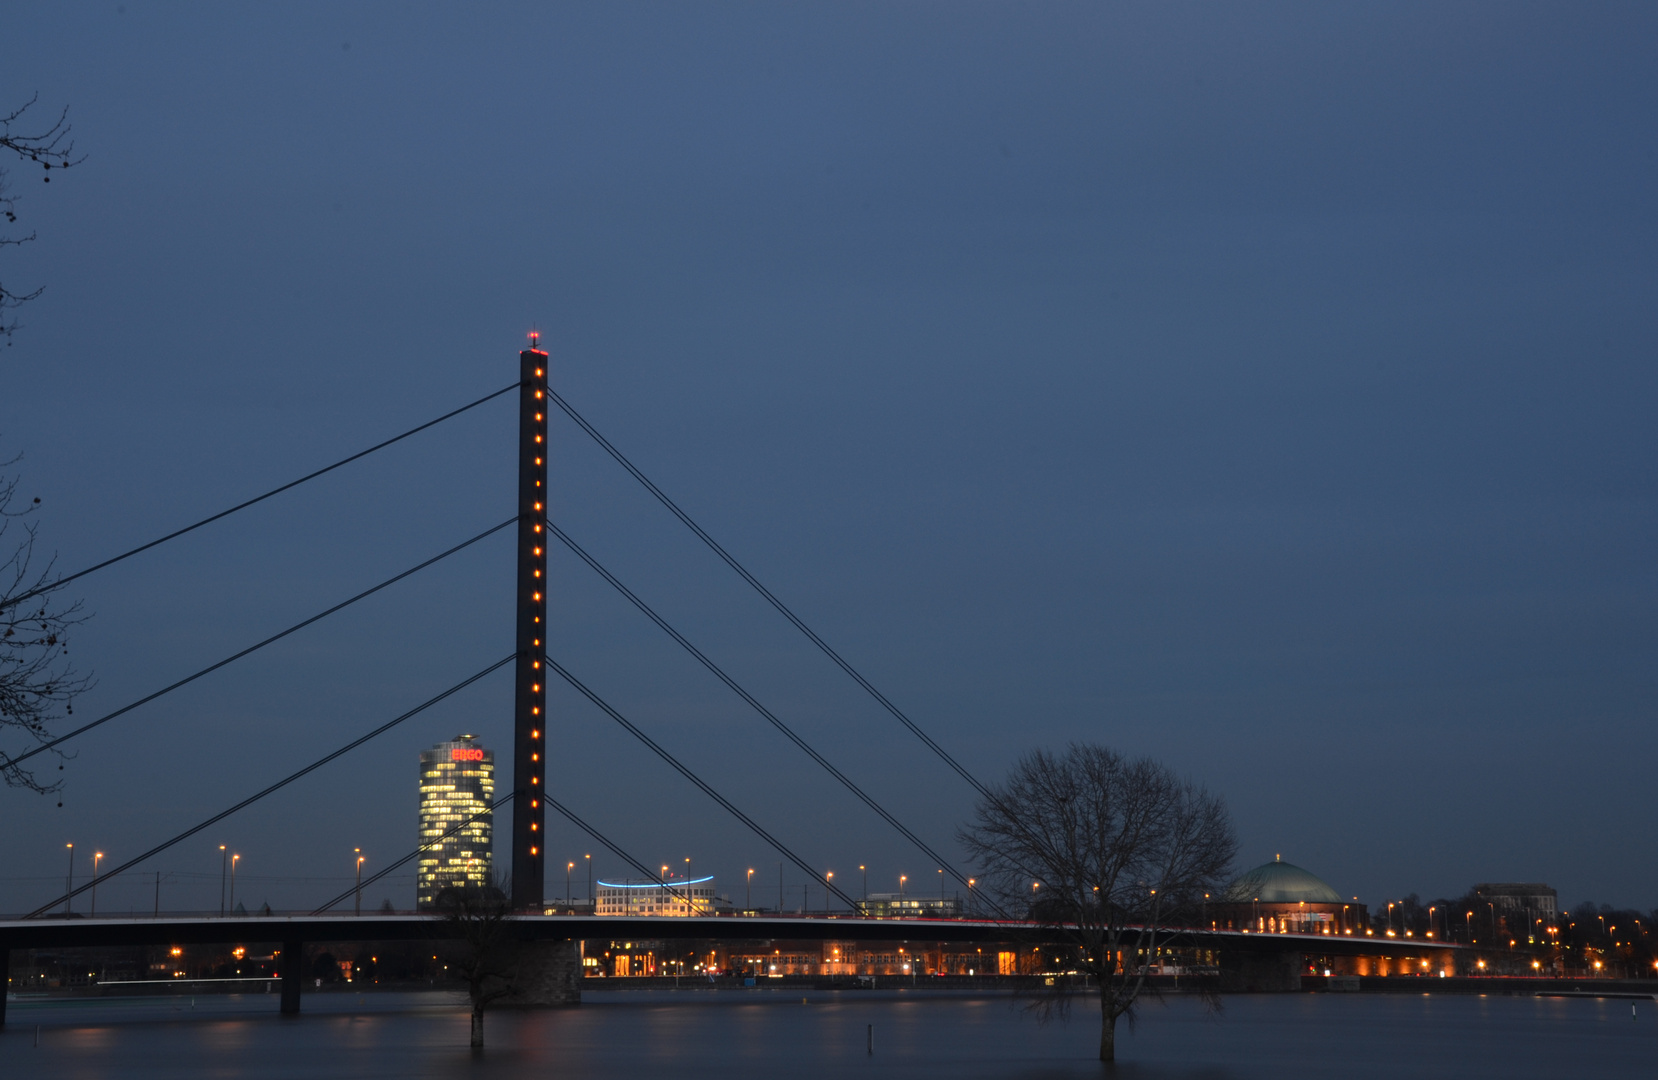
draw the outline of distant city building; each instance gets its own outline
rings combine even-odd
[[[1365,905],[1345,900],[1330,886],[1307,870],[1277,858],[1240,876],[1218,896],[1207,898],[1205,920],[1211,928],[1270,933],[1363,934],[1369,926]]]
[[[959,897],[932,897],[905,895],[894,893],[872,893],[859,904],[860,913],[866,917],[879,918],[903,917],[922,918],[956,917],[962,914],[963,907]]]
[[[1493,905],[1496,916],[1507,921],[1512,933],[1537,933],[1539,921],[1544,928],[1555,923],[1557,912],[1557,891],[1543,883],[1483,883],[1473,886],[1473,894],[1480,901]]]
[[[488,881],[492,863],[494,768],[493,752],[480,746],[475,735],[458,735],[454,740],[437,744],[420,755],[420,841],[424,848],[417,860],[417,909],[431,909],[443,889],[451,887],[480,886]],[[447,838],[443,836],[469,818],[474,819]]]
[[[666,879],[666,883],[631,879],[618,883],[597,881],[597,916],[685,916],[714,914],[719,903],[715,895],[714,877],[710,876],[696,879]]]

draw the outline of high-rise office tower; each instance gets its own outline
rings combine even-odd
[[[475,735],[459,735],[452,741],[439,743],[420,754],[420,841],[424,848],[417,861],[417,909],[433,908],[441,891],[449,887],[481,886],[489,881],[493,835],[494,753],[480,746]],[[444,836],[463,822],[467,823],[451,835]]]

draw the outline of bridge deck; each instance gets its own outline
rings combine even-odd
[[[513,936],[523,940],[628,939],[917,941],[922,942],[985,942],[1054,938],[1053,932],[1035,923],[967,919],[883,919],[825,916],[616,917],[583,915],[529,915],[510,918]],[[302,941],[439,940],[458,936],[456,928],[437,915],[380,914],[366,915],[35,919],[0,921],[0,949],[19,949]],[[1182,944],[1256,952],[1315,952],[1325,955],[1369,955],[1381,951],[1411,955],[1467,947],[1433,940],[1343,935],[1282,934],[1190,929],[1182,934]]]

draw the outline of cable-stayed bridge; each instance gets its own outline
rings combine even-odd
[[[47,897],[20,920],[0,923],[0,971],[8,949],[37,947],[258,940],[285,943],[284,1010],[298,1009],[298,945],[304,941],[440,938],[452,932],[431,915],[343,917],[329,913],[356,893],[412,861],[437,841],[429,840],[307,915],[263,918],[67,919],[73,899],[109,879],[138,870],[174,846],[265,799],[497,672],[509,668],[514,681],[510,784],[488,811],[511,810],[507,849],[515,932],[528,943],[615,936],[978,941],[1003,939],[1031,925],[989,903],[994,918],[947,920],[866,919],[847,914],[814,918],[684,918],[660,919],[546,914],[546,818],[550,809],[626,863],[646,880],[674,887],[546,787],[547,689],[551,677],[563,681],[831,896],[856,913],[860,904],[780,836],[705,780],[547,652],[549,547],[557,540],[819,768],[973,896],[972,880],[739,683],[559,526],[549,512],[549,419],[555,407],[566,415],[671,514],[911,735],[981,797],[989,789],[785,604],[551,386],[549,357],[532,335],[531,347],[520,352],[518,380],[388,439],[168,534],[11,598],[6,606],[21,605],[302,485],[504,396],[515,395],[518,409],[517,513],[351,597],[78,727],[0,761],[8,772],[290,636],[509,528],[515,532],[514,650],[415,704],[287,775],[56,897]],[[1340,953],[1363,945],[1326,936],[1316,939],[1320,951]],[[1252,949],[1269,938],[1294,938],[1298,935],[1254,935]],[[470,825],[472,818],[456,823],[440,840]]]

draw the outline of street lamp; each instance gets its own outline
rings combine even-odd
[[[361,870],[365,860],[361,853],[360,848],[354,848],[356,856],[355,865],[356,880],[355,889],[355,914],[360,917],[361,911]]]
[[[694,892],[690,882],[691,876],[691,858],[687,856],[684,860],[686,865],[685,870],[687,916],[695,915]]]
[[[745,910],[752,911],[752,879],[755,872],[753,868],[747,870],[745,886]]]
[[[907,875],[899,875],[899,897],[901,901],[904,894],[904,887],[907,880]]]
[[[593,913],[596,913],[596,903],[594,899],[592,883],[592,872],[591,855],[587,854],[583,856],[586,862],[588,877],[588,881],[587,898]]]
[[[976,879],[970,877],[967,882],[968,893],[967,902],[967,914],[971,915],[974,909],[973,896],[973,889],[976,883]]]
[[[218,846],[221,853],[221,918],[226,914],[226,885],[228,877],[228,857],[226,844]]]
[[[240,857],[238,854],[232,854],[230,858],[230,864],[229,895],[231,911],[234,911],[234,894],[237,865]]]
[[[72,901],[68,894],[73,893],[73,854],[74,844],[69,842],[66,846],[68,850],[68,871],[66,879],[65,914],[72,913]]]
[[[96,912],[96,888],[98,876],[98,865],[104,854],[100,852],[95,852],[93,859],[94,864],[93,866],[90,909],[90,916],[95,918]]]
[[[862,875],[862,899],[864,903],[864,914],[867,914],[867,902],[868,898],[867,881],[867,870],[865,865],[860,864],[859,868]]]

